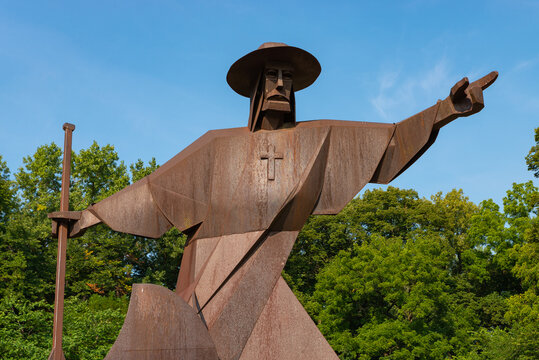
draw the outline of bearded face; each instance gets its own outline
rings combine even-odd
[[[291,100],[293,70],[291,66],[284,64],[273,63],[275,64],[268,64],[264,71],[263,77],[265,81],[262,111],[270,111],[283,112],[287,113],[291,112]]]

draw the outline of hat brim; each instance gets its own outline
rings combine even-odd
[[[300,48],[289,46],[275,46],[277,47],[264,48],[256,50],[244,56],[235,62],[228,71],[227,77],[227,81],[231,88],[239,94],[246,97],[250,97],[252,89],[258,77],[268,62],[285,62],[290,64],[293,68],[293,87],[294,91],[299,91],[311,85],[317,78],[321,71],[321,67],[317,59],[310,53]]]

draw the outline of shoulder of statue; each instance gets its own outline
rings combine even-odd
[[[385,129],[394,127],[394,123],[383,123],[373,122],[357,121],[341,120],[324,119],[316,120],[298,122],[296,128],[323,127],[346,127],[381,128]]]
[[[244,136],[251,134],[247,127],[239,127],[237,128],[232,128],[220,129],[210,130],[194,142],[207,142],[215,139],[227,137]]]

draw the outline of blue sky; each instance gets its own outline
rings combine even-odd
[[[298,121],[322,118],[382,122],[397,122],[420,111],[447,96],[452,85],[465,75],[473,80],[493,70],[500,71],[500,77],[485,93],[486,109],[472,117],[458,119],[442,129],[436,142],[426,154],[391,185],[416,189],[421,196],[428,197],[437,192],[461,187],[474,203],[490,197],[499,203],[513,182],[523,182],[532,178],[523,160],[533,143],[533,129],[539,125],[539,1],[526,0],[458,1],[231,1],[48,1],[0,1],[0,153],[14,173],[22,164],[22,158],[35,152],[37,146],[53,142],[63,144],[62,123],[71,122],[77,125],[73,140],[74,150],[86,148],[95,140],[101,145],[114,144],[122,160],[129,164],[140,158],[147,161],[154,157],[162,164],[210,129],[246,126],[249,100],[239,96],[228,87],[225,77],[229,67],[237,59],[267,41],[283,42],[306,49],[319,59],[323,72],[312,86],[296,94]]]

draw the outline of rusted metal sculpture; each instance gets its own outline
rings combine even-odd
[[[142,303],[136,286],[124,327],[106,359],[194,358],[221,359],[337,359],[336,355],[282,278],[281,273],[298,234],[310,214],[337,214],[368,182],[387,184],[413,163],[434,141],[440,128],[456,118],[476,113],[484,107],[482,91],[495,81],[498,73],[494,72],[471,84],[465,77],[451,89],[450,96],[427,109],[396,124],[325,120],[296,122],[294,93],[312,84],[322,70],[316,58],[306,51],[280,43],[266,43],[233,64],[228,73],[227,80],[232,89],[251,100],[248,127],[209,131],[150,175],[81,212],[71,231],[71,236],[78,236],[87,228],[101,222],[120,232],[156,238],[174,226],[188,235],[175,293],[159,290],[160,295],[145,297]],[[195,346],[188,342],[189,336],[200,336],[200,343]],[[163,336],[148,338],[154,331],[161,331]],[[186,320],[178,320],[177,314],[184,314]],[[195,350],[204,347],[204,357]]]

